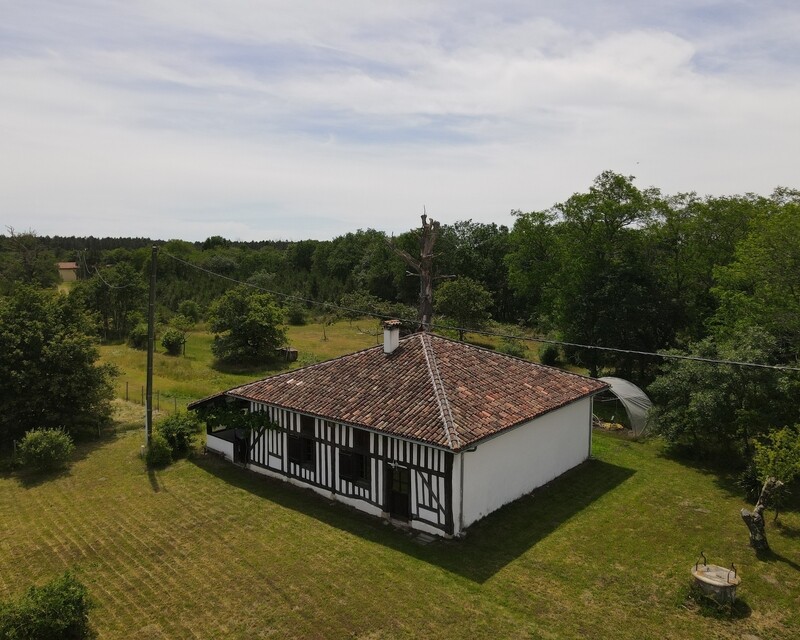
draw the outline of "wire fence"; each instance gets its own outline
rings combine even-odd
[[[187,410],[187,405],[193,400],[190,398],[180,397],[168,391],[163,392],[154,388],[152,397],[153,407],[154,411],[169,413],[176,413]],[[146,396],[146,388],[144,384],[132,383],[128,381],[124,381],[118,388],[118,397],[123,400],[145,406]]]

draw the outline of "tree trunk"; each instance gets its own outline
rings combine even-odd
[[[434,256],[433,249],[440,232],[440,223],[431,219],[429,223],[426,214],[421,215],[422,227],[420,238],[420,260],[415,259],[403,250],[396,247],[387,239],[386,241],[391,249],[409,265],[420,276],[420,288],[418,318],[420,322],[420,328],[424,331],[430,331],[433,318],[433,260]]]
[[[740,513],[743,520],[748,528],[750,535],[750,545],[758,551],[769,551],[769,546],[766,535],[763,513],[767,507],[773,492],[782,486],[782,482],[773,477],[768,477],[763,486],[757,502],[752,512],[746,509],[742,509]]]

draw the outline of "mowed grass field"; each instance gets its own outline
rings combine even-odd
[[[188,334],[185,356],[168,356],[158,343],[154,357],[154,390],[159,392],[161,408],[167,411],[174,409],[176,398],[178,409],[185,407],[190,401],[285,370],[328,359],[377,345],[376,337],[359,332],[359,328],[374,332],[376,328],[375,320],[359,321],[342,321],[324,328],[318,323],[288,327],[289,343],[299,351],[299,360],[293,363],[276,363],[270,366],[241,368],[231,367],[214,367],[211,345],[214,337],[206,331],[198,330]],[[100,346],[101,360],[117,364],[122,374],[114,381],[118,397],[125,399],[127,382],[128,400],[140,403],[146,375],[146,352],[134,350],[123,344]]]
[[[594,459],[474,525],[463,540],[428,542],[305,490],[257,475],[200,453],[160,471],[148,471],[140,458],[142,407],[117,400],[118,424],[96,441],[81,444],[69,471],[42,479],[17,473],[0,474],[0,598],[18,597],[30,584],[43,582],[70,568],[86,584],[96,604],[90,618],[100,638],[606,638],[709,638],[788,639],[800,637],[800,514],[791,511],[781,516],[782,527],[767,525],[775,555],[759,561],[752,551],[738,510],[746,505],[730,479],[666,458],[658,442],[636,442],[604,433],[594,434]],[[270,372],[260,371],[219,372],[209,367],[208,336],[190,337],[188,358],[157,357],[157,377],[167,390],[198,398]],[[688,600],[690,569],[702,549],[714,564],[736,563],[743,581],[733,616],[719,615]],[[305,328],[308,347],[293,343],[319,360],[375,343],[343,323],[327,329],[328,341],[311,325]],[[103,347],[104,359],[117,362],[131,379],[145,371],[134,360],[143,355],[120,346]]]
[[[766,562],[755,558],[738,514],[742,501],[711,475],[664,458],[656,444],[636,443],[605,434],[595,434],[595,459],[474,525],[465,539],[424,544],[408,534],[313,494],[203,455],[178,462],[163,471],[147,472],[139,457],[140,431],[129,429],[81,446],[71,470],[43,481],[12,475],[0,476],[0,597],[18,596],[30,583],[41,583],[69,568],[77,573],[97,603],[90,617],[100,638],[758,638],[797,638],[800,624],[800,520],[796,512],[783,515],[783,528],[768,528],[776,555]],[[743,581],[739,589],[741,605],[733,618],[716,619],[687,601],[689,570],[701,549],[714,563],[736,563]]]

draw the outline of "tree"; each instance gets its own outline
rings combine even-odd
[[[58,280],[55,257],[53,253],[45,247],[40,237],[32,230],[20,233],[15,231],[12,227],[7,227],[8,237],[0,236],[0,287],[9,288],[10,283],[19,282],[45,287],[52,286]]]
[[[436,308],[450,323],[454,323],[458,329],[459,339],[463,341],[466,328],[481,329],[490,318],[489,310],[492,305],[492,298],[490,293],[479,283],[469,278],[461,278],[445,282],[436,289]]]
[[[429,331],[433,313],[433,260],[435,256],[433,249],[441,230],[441,226],[439,222],[432,219],[428,222],[427,215],[421,215],[422,228],[419,234],[420,259],[415,259],[411,254],[392,243],[388,244],[396,254],[411,268],[420,276],[419,309],[419,320],[423,331]]]
[[[559,221],[555,247],[559,254],[557,270],[550,279],[547,288],[547,299],[555,328],[567,342],[651,351],[662,346],[664,321],[661,314],[659,290],[639,227],[646,224],[653,216],[659,199],[658,191],[652,189],[643,191],[634,186],[632,177],[606,171],[597,177],[587,193],[576,193],[565,202],[555,206],[551,212]],[[602,366],[616,365],[630,376],[631,359],[621,362],[618,356],[595,350],[588,350],[580,354],[582,363],[589,369],[590,375],[596,376]]]
[[[764,488],[774,487],[771,502],[775,510],[775,518],[777,522],[783,492],[782,489],[800,475],[800,424],[772,431],[764,438],[755,442],[755,453],[753,462],[758,480],[762,483],[762,494],[758,503],[767,503],[762,499],[764,492]]]
[[[755,219],[750,232],[736,247],[734,260],[729,265],[718,268],[715,273],[719,285],[713,290],[721,302],[715,317],[715,326],[717,333],[728,336],[746,327],[760,327],[776,339],[777,358],[784,361],[800,358],[800,203],[790,202],[782,205],[767,204]]]
[[[752,197],[724,197],[700,199],[693,192],[665,198],[657,202],[656,216],[644,231],[650,246],[652,263],[665,302],[663,312],[668,324],[676,336],[697,341],[707,336],[706,322],[718,307],[718,300],[711,292],[716,283],[714,270],[733,261],[736,246],[747,234],[751,222],[766,201]]]
[[[554,226],[555,215],[548,212],[536,212],[524,213],[519,210],[511,213],[517,218],[510,236],[510,251],[504,256],[508,271],[508,283],[517,296],[519,308],[524,311],[526,320],[530,320],[532,324],[541,326],[545,317],[549,315],[551,309],[546,296],[550,283],[560,264],[560,255],[557,249],[557,238],[558,228]]]
[[[104,339],[124,339],[141,316],[141,312],[145,307],[147,289],[141,274],[129,262],[122,262],[98,271],[91,279],[81,282],[73,291],[72,295],[81,300],[87,309],[97,314],[101,320]]]
[[[0,299],[0,384],[0,440],[6,444],[33,428],[62,428],[73,435],[83,430],[95,429],[110,418],[113,393],[111,379],[116,370],[112,365],[98,365],[99,353],[91,336],[92,324],[88,316],[71,297],[25,285],[17,287],[11,296]]]
[[[696,456],[725,458],[731,464],[749,461],[753,454],[753,442],[755,438],[770,431],[774,425],[791,424],[799,419],[792,378],[768,369],[717,364],[688,360],[677,360],[663,364],[661,375],[648,387],[655,404],[650,417],[653,430],[672,444],[690,449]],[[693,346],[690,353],[697,357],[769,364],[775,340],[761,330],[753,329],[739,333],[728,342],[709,338]]]
[[[185,347],[188,333],[194,326],[194,322],[184,315],[179,314],[172,317],[169,323],[169,327],[164,333],[162,337],[161,344],[169,355],[178,356],[182,351],[185,356]]]
[[[221,361],[244,363],[261,363],[275,358],[275,351],[286,343],[287,338],[283,323],[282,312],[270,294],[256,292],[243,284],[229,291],[214,302],[209,311],[210,329],[216,334],[212,346],[212,354]]]
[[[752,512],[746,509],[740,511],[741,516],[750,533],[750,545],[758,552],[769,551],[769,546],[766,534],[763,513],[772,500],[775,493],[781,489],[784,483],[771,476],[765,480],[757,502]]]
[[[167,354],[174,356],[180,355],[185,343],[185,333],[175,328],[171,327],[164,332],[161,343]]]

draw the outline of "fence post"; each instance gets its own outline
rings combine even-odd
[[[129,383],[130,382],[126,381],[126,399],[125,397],[126,402],[129,401]]]
[[[142,386],[141,389],[141,404],[143,405],[145,404],[144,399],[144,386]]]

